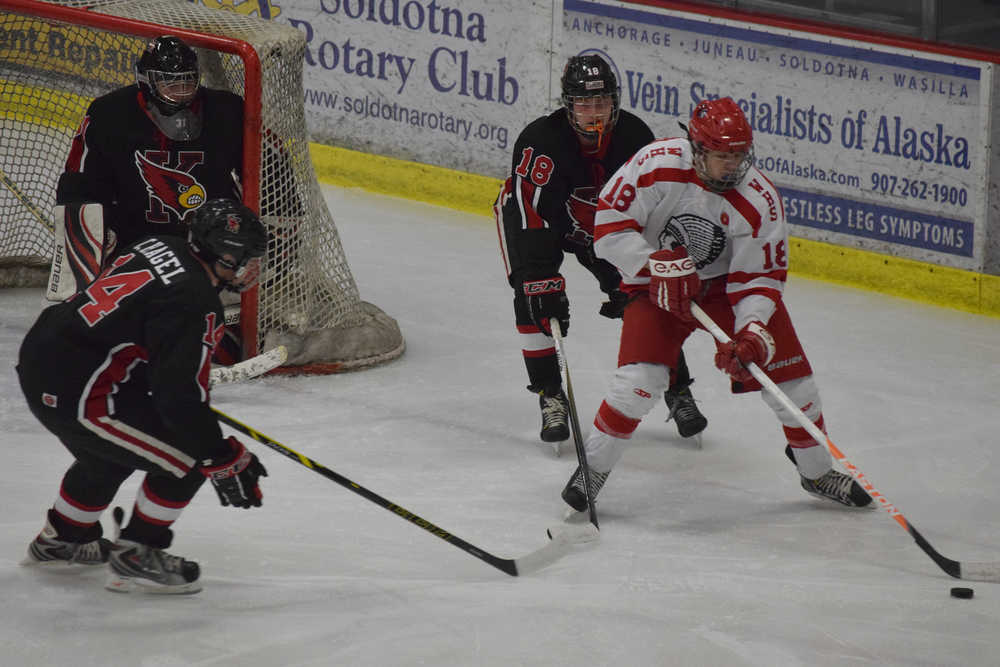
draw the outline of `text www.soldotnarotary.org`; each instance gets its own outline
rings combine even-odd
[[[310,106],[318,107],[352,113],[364,119],[390,121],[416,128],[422,128],[454,135],[464,141],[480,141],[493,144],[500,149],[507,149],[509,135],[507,127],[476,120],[471,120],[440,111],[430,111],[387,101],[379,96],[349,96],[323,90],[305,88],[305,103]]]

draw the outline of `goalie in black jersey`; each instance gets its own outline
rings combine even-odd
[[[242,197],[243,135],[243,100],[236,93],[202,87],[198,55],[178,37],[167,35],[152,40],[134,64],[136,83],[110,92],[92,101],[75,134],[57,191],[55,259],[47,297],[55,302],[66,298],[87,285],[114,258],[115,250],[146,236],[167,234],[185,238],[193,215],[209,198]],[[238,340],[230,339],[220,349],[219,363],[232,363],[240,357]]]
[[[258,478],[267,474],[258,460],[234,437],[224,438],[209,402],[209,361],[224,329],[219,291],[226,286],[240,291],[256,283],[268,236],[257,216],[237,201],[219,198],[202,204],[193,216],[187,239],[175,236],[150,236],[125,247],[90,285],[70,298],[43,311],[22,342],[17,371],[30,411],[77,459],[65,474],[43,530],[29,546],[25,565],[110,565],[107,588],[117,591],[141,590],[162,593],[186,593],[200,591],[198,564],[165,552],[172,542],[172,526],[206,479],[210,479],[223,505],[246,508],[262,505]],[[114,544],[102,537],[100,518],[125,480],[136,470],[146,471],[129,520]]]
[[[610,65],[596,54],[569,57],[561,78],[562,107],[532,122],[521,132],[514,146],[511,175],[507,178],[494,205],[501,250],[510,284],[514,291],[514,312],[532,392],[539,394],[542,417],[541,440],[551,443],[569,439],[568,408],[550,328],[552,321],[558,321],[565,336],[569,325],[569,305],[560,268],[565,252],[573,253],[582,266],[592,273],[609,299],[600,307],[600,314],[610,318],[620,318],[628,297],[619,289],[621,280],[618,270],[605,260],[594,257],[593,228],[597,196],[608,177],[641,148],[655,139],[649,127],[635,115],[620,108],[620,88]],[[683,355],[664,399],[682,437],[697,436],[708,424],[696,406],[690,390],[691,381]]]

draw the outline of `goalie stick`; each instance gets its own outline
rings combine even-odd
[[[961,562],[946,557],[937,551],[886,497],[877,490],[869,479],[854,465],[846,457],[830,438],[819,429],[755,363],[751,362],[745,366],[751,374],[799,423],[818,443],[825,443],[832,455],[888,513],[914,540],[919,547],[945,572],[954,578],[973,581],[1000,582],[1000,561],[986,562]],[[691,302],[691,313],[720,343],[729,343],[731,339],[696,303]]]
[[[241,362],[228,366],[222,366],[211,368],[209,376],[210,387],[222,384],[240,382],[260,376],[280,366],[287,361],[288,353],[286,346],[280,345],[273,349]]]
[[[596,531],[591,525],[577,526],[571,531],[562,530],[544,546],[519,558],[510,559],[498,557],[475,546],[387,499],[242,423],[212,407],[220,422],[250,437],[254,440],[293,460],[439,538],[511,576],[518,576],[536,571],[554,562],[567,553],[573,543],[591,540]]]
[[[568,399],[571,427],[577,458],[583,474],[590,521],[594,528],[600,530],[594,503],[591,493],[590,472],[580,427],[570,375],[568,363],[565,353],[560,324],[549,319],[550,329],[554,338],[560,367],[565,374],[567,399]]]

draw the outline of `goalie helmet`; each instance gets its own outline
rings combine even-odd
[[[566,109],[570,123],[576,132],[585,138],[598,141],[613,128],[618,117],[620,106],[620,90],[616,77],[609,64],[598,55],[578,55],[570,58],[565,65],[561,79],[561,102]],[[610,113],[606,122],[600,123],[581,121],[577,114],[576,104],[590,98],[609,97],[611,101]]]
[[[136,82],[146,97],[152,101],[163,115],[169,116],[187,107],[196,96],[200,80],[200,72],[197,55],[194,50],[177,37],[168,35],[159,37],[149,43],[135,65]]]
[[[720,192],[730,189],[738,185],[753,164],[753,141],[752,130],[742,110],[731,97],[727,97],[715,100],[703,100],[695,106],[687,127],[688,136],[692,146],[694,157],[694,167],[700,179],[713,190]],[[710,174],[706,161],[709,151],[725,154],[733,157],[733,168],[722,175],[714,177]]]
[[[256,280],[260,270],[260,260],[267,250],[267,232],[255,213],[236,200],[220,198],[208,200],[196,210],[189,229],[188,242],[193,253],[212,267],[216,263],[236,272],[235,279],[231,281],[222,281],[225,286],[239,291],[252,285]]]

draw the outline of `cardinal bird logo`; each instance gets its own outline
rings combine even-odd
[[[594,231],[594,222],[598,191],[597,187],[578,187],[570,195],[566,202],[567,212],[573,224],[573,229],[567,236],[568,240],[583,245],[588,245],[592,243]]]
[[[206,195],[205,188],[187,172],[173,169],[155,164],[144,157],[140,152],[135,151],[135,163],[142,179],[146,183],[149,194],[160,201],[164,207],[175,213],[182,220],[188,212],[199,207],[205,201]]]

